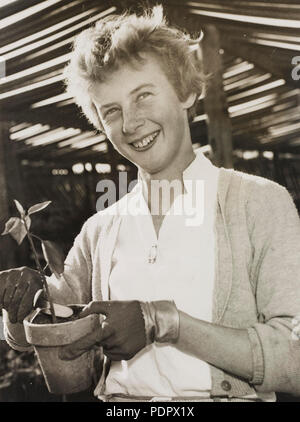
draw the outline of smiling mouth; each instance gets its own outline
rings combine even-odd
[[[143,151],[150,148],[155,142],[157,137],[160,132],[161,131],[157,131],[145,137],[138,141],[134,142],[130,144],[134,150],[139,151]]]

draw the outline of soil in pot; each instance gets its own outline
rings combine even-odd
[[[79,319],[79,315],[82,310],[84,306],[76,305],[72,305],[70,306],[73,310],[73,315],[67,318],[60,317],[56,316],[56,323],[60,324],[63,323],[73,321]],[[52,324],[52,316],[47,313],[43,312],[43,309],[40,310],[42,311],[35,316],[34,316],[31,322],[35,323],[36,324]]]

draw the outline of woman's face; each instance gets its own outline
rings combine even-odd
[[[147,55],[144,62],[135,66],[126,63],[106,78],[105,82],[94,84],[91,94],[105,132],[108,138],[119,152],[130,161],[150,174],[160,173],[181,162],[186,154],[190,154],[192,150],[187,114],[187,109],[193,104],[195,96],[191,95],[185,102],[180,102],[173,87],[153,56]]]

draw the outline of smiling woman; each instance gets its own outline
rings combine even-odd
[[[187,111],[193,104],[195,100],[195,94],[190,94],[185,101],[180,101],[175,90],[153,55],[143,53],[142,62],[125,64],[109,76],[101,83],[94,83],[90,89],[90,95],[95,106],[104,131],[114,146],[122,155],[142,169],[161,178],[168,179],[170,172],[174,172],[174,168],[184,168],[193,160],[193,153],[187,116]],[[120,86],[120,80],[127,82]]]
[[[94,26],[82,32],[76,39],[74,45],[74,51],[70,62],[65,70],[66,82],[68,90],[89,119],[98,129],[102,127],[91,101],[83,94],[95,83],[102,82],[125,63],[135,66],[139,63],[143,63],[144,54],[150,54],[154,56],[169,81],[173,86],[180,100],[184,101],[191,92],[201,94],[205,79],[200,62],[193,59],[190,49],[198,43],[200,38],[192,39],[178,29],[170,28],[164,20],[161,7],[155,7],[150,13],[140,17],[128,14],[109,16],[101,20]],[[192,107],[189,113],[192,117],[193,111]],[[86,48],[89,44],[92,48]]]
[[[76,38],[71,60],[66,72],[69,91],[90,121],[108,137],[115,149],[139,168],[139,180],[134,189],[119,201],[91,217],[84,225],[65,261],[64,272],[58,280],[53,274],[48,283],[54,300],[60,304],[88,303],[80,315],[100,314],[100,327],[62,350],[59,359],[74,359],[90,349],[101,346],[105,360],[103,374],[97,373],[99,381],[94,395],[105,401],[221,401],[275,401],[277,391],[300,395],[300,343],[294,322],[300,311],[300,224],[295,206],[286,189],[271,181],[235,171],[216,167],[200,152],[194,153],[188,121],[203,86],[201,63],[196,63],[189,48],[193,41],[184,33],[168,26],[163,17],[161,7],[140,16],[126,14],[105,18]],[[5,320],[6,340],[15,348],[26,349],[23,327]],[[4,271],[0,276],[13,287],[16,280]],[[17,280],[20,273],[18,269],[14,271]]]

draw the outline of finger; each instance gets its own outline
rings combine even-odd
[[[0,308],[4,307],[8,308],[10,300],[10,296],[12,299],[15,290],[14,286],[23,282],[23,280],[27,281],[32,279],[37,283],[41,284],[40,276],[38,272],[29,268],[25,267],[18,268],[12,269],[0,272]],[[4,305],[5,297],[6,295],[6,302]]]
[[[41,286],[41,282],[39,274],[37,272],[26,267],[22,267],[17,269],[11,270],[8,275],[4,295],[3,306],[7,311],[14,296],[15,291],[18,286],[25,283],[26,285],[30,284],[30,287],[35,291]]]
[[[107,314],[111,306],[110,302],[100,301],[94,301],[92,302],[91,302],[84,308],[80,314],[80,318],[84,317],[91,314],[102,314],[107,316]]]
[[[125,354],[119,351],[114,351],[103,349],[103,353],[110,359],[113,361],[129,360],[133,358],[134,356],[134,354]]]
[[[7,283],[7,279],[9,274],[9,271],[2,271],[4,272],[0,272],[0,310],[3,306],[3,302],[4,298],[5,288]]]
[[[15,292],[10,304],[9,313],[11,322],[15,321],[18,322],[23,322],[24,318],[31,312],[34,307],[34,299],[36,292],[39,288],[39,283],[34,281],[35,280],[26,281],[22,279]]]
[[[108,350],[109,350],[117,346],[117,340],[115,336],[115,331],[107,321],[104,321],[101,325],[101,337],[98,342],[99,345]]]
[[[3,299],[3,308],[8,311],[9,307],[15,291],[20,279],[20,274],[14,271],[15,272],[11,272],[8,275],[5,288]]]
[[[16,287],[14,293],[7,310],[8,312],[10,323],[23,322],[18,320],[18,315],[21,302],[23,302],[26,298],[26,291],[28,291],[29,287],[29,283],[27,282],[20,282]]]
[[[84,353],[92,348],[99,340],[101,334],[100,333],[100,329],[98,329],[88,334],[79,340],[69,345],[62,347],[59,353],[59,355],[60,359],[65,360],[72,360],[80,356]]]
[[[115,361],[119,361],[123,360],[123,358],[121,354],[117,353],[111,353],[110,351],[103,349],[103,352],[110,360]]]
[[[17,321],[22,323],[24,319],[33,309],[33,301],[35,294],[35,289],[31,286],[29,284],[23,296],[18,308]]]

